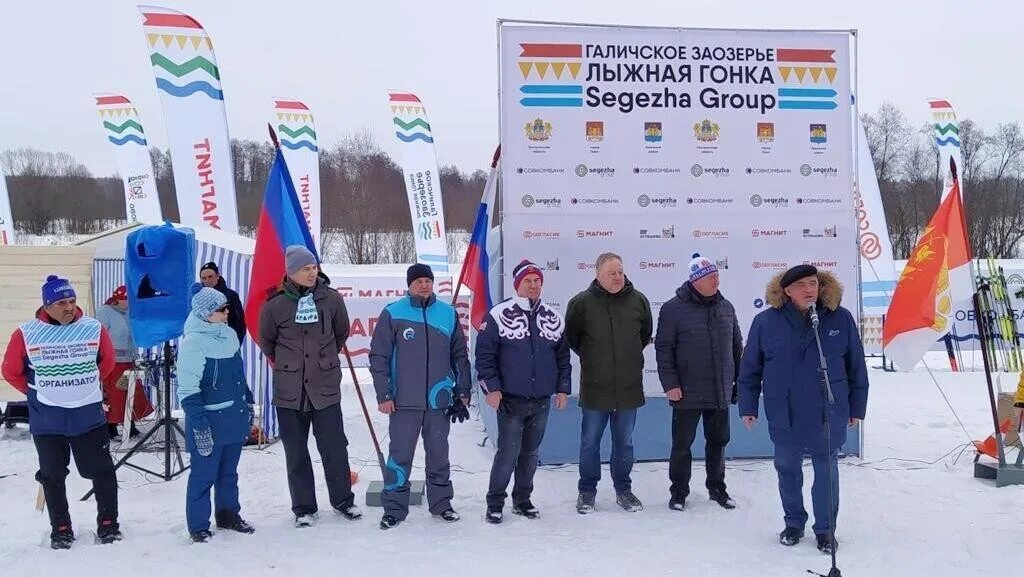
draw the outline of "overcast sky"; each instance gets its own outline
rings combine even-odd
[[[496,20],[500,18],[689,27],[859,29],[859,87],[861,110],[873,111],[886,99],[901,107],[915,124],[928,120],[923,100],[931,96],[949,98],[961,117],[971,117],[989,129],[1004,121],[1024,120],[1024,102],[1019,93],[1024,37],[1020,30],[1024,8],[1015,1],[878,0],[818,1],[570,0],[409,0],[365,1],[168,0],[148,3],[184,11],[198,19],[212,36],[222,77],[231,136],[264,140],[273,95],[302,99],[313,111],[321,140],[330,143],[353,131],[368,128],[389,152],[395,152],[385,90],[399,87],[417,92],[428,107],[440,164],[455,163],[465,171],[485,167],[498,137],[496,50]],[[90,94],[97,92],[122,93],[137,103],[150,144],[166,147],[162,116],[136,2],[124,0],[17,1],[4,2],[0,18],[0,51],[5,69],[0,91],[0,149],[25,146],[70,152],[99,176],[114,173],[111,150],[102,133]]]

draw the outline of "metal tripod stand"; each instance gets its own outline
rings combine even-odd
[[[158,422],[140,438],[138,442],[115,464],[114,471],[122,466],[126,466],[144,473],[156,476],[165,481],[169,481],[187,471],[189,467],[185,465],[181,455],[182,448],[178,440],[179,436],[183,439],[185,434],[177,420],[171,417],[171,368],[175,362],[174,353],[169,340],[163,344],[163,356],[149,363],[160,367],[159,375],[162,376],[163,388],[158,392],[162,397],[162,414]],[[127,461],[142,448],[149,439],[162,431],[164,435],[163,454],[164,467],[162,472],[153,471]],[[80,499],[86,502],[92,495],[94,490],[90,490]],[[172,469],[172,451],[176,459],[177,467]]]

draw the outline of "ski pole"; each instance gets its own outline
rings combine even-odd
[[[346,345],[342,349],[346,358],[355,389],[368,427],[382,474],[383,476],[386,471],[385,461],[373,426],[368,411],[354,367],[350,353]]]

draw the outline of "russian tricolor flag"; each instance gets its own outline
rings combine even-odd
[[[471,302],[470,321],[473,328],[478,329],[493,305],[489,283],[489,259],[487,249],[487,238],[490,230],[491,212],[494,204],[497,185],[497,166],[500,155],[500,145],[495,151],[483,196],[477,214],[469,246],[463,263],[458,285],[464,285],[472,291],[473,298]]]
[[[263,303],[279,289],[285,274],[285,249],[291,245],[304,245],[320,260],[309,230],[290,174],[279,146],[275,153],[275,159],[269,174],[256,235],[255,249],[245,312],[249,334],[255,341],[259,342],[259,318]]]

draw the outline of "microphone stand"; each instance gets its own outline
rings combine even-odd
[[[808,573],[822,577],[841,577],[841,573],[836,564],[835,513],[834,479],[830,424],[830,408],[835,402],[827,371],[827,363],[824,354],[818,329],[819,319],[814,303],[811,303],[809,309],[810,317],[819,356],[819,370],[822,377],[824,401],[828,401],[823,406],[823,420],[826,445],[826,455],[828,459],[829,507],[829,533],[831,556],[831,568],[826,576],[807,569]]]

